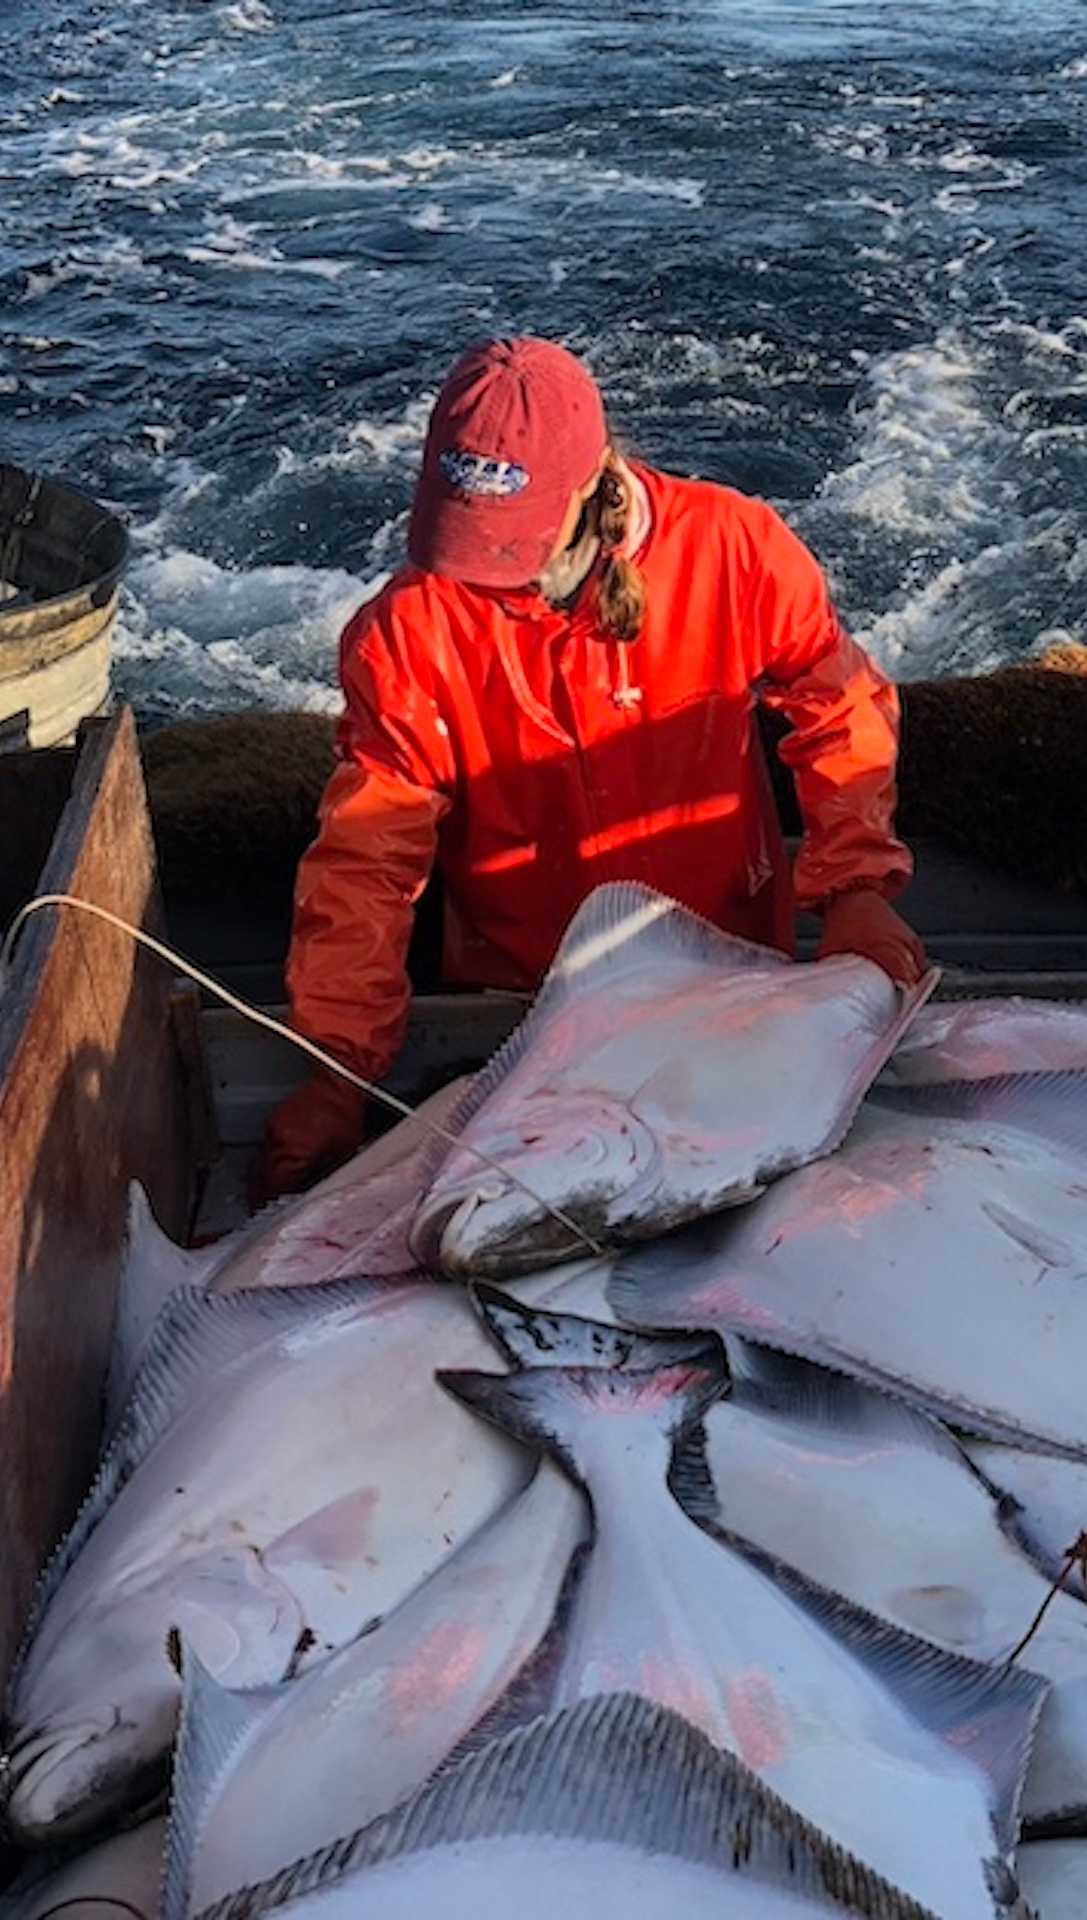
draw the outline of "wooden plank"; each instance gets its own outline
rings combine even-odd
[[[142,1179],[167,1230],[184,1231],[191,1181],[185,1112],[179,1096],[168,1007],[170,972],[116,929],[64,909],[40,913],[25,928],[0,1007],[0,1631],[0,1680],[12,1658],[39,1564],[68,1524],[88,1481],[98,1447],[101,1385],[108,1354],[129,1179]],[[159,918],[150,831],[131,714],[89,727],[38,891],[68,891],[107,906],[135,923],[156,926]]]
[[[417,1101],[448,1080],[485,1062],[526,1011],[527,997],[511,992],[421,995],[413,1001],[405,1045],[385,1083],[400,1098]],[[255,1145],[260,1139],[265,1117],[274,1105],[314,1070],[311,1060],[288,1041],[251,1024],[242,1015],[227,1009],[211,1008],[202,1014],[219,1134],[224,1146]],[[287,1019],[285,1007],[268,1009],[279,1019]]]
[[[188,978],[174,980],[170,991],[169,1008],[184,1098],[188,1114],[193,1166],[197,1171],[205,1171],[215,1164],[222,1152],[216,1125],[210,1071],[201,1016],[200,988]]]
[[[315,1191],[327,1195],[342,1187],[384,1172],[413,1151],[424,1129],[424,1121],[443,1125],[469,1079],[460,1076],[421,1102],[412,1117],[401,1120],[376,1140],[367,1145],[342,1168],[325,1179]],[[196,1224],[194,1245],[217,1238],[249,1220],[247,1185],[252,1159],[252,1146],[226,1148],[204,1192]]]
[[[413,1001],[406,1044],[385,1084],[401,1098],[416,1101],[447,1079],[480,1065],[502,1043],[527,1010],[528,995],[497,992],[423,995]],[[202,1014],[219,1135],[226,1148],[256,1146],[267,1114],[275,1104],[310,1074],[308,1058],[286,1041],[248,1022],[240,1013],[213,1007]],[[950,967],[943,974],[936,998],[946,1000],[1017,996],[1087,1004],[1087,972],[989,971]],[[267,1010],[285,1021],[287,1008],[275,1005]]]
[[[61,814],[69,799],[78,756],[75,747],[0,752],[0,820],[3,824],[2,854],[0,858],[0,928],[7,926],[15,912],[36,889]]]
[[[948,966],[943,972],[936,998],[944,1000],[1019,997],[1077,1003],[1087,1002],[1087,971],[982,971],[973,968]]]

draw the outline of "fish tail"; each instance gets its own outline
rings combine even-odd
[[[492,1285],[476,1281],[470,1289],[474,1305],[489,1333],[513,1368],[566,1367],[621,1368],[625,1371],[644,1371],[685,1360],[702,1359],[717,1351],[717,1336],[703,1333],[676,1335],[644,1333],[570,1313],[530,1307]]]
[[[482,1416],[528,1444],[550,1450],[576,1479],[582,1479],[581,1461],[589,1433],[601,1420],[648,1423],[670,1443],[698,1422],[723,1389],[726,1377],[723,1359],[709,1351],[698,1360],[638,1372],[594,1367],[540,1367],[507,1376],[449,1369],[435,1375],[444,1388]]]

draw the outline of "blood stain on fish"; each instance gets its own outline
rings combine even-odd
[[[486,1637],[482,1632],[466,1630],[462,1621],[447,1620],[438,1623],[418,1644],[413,1661],[388,1673],[384,1689],[385,1699],[400,1733],[404,1733],[424,1715],[431,1714],[448,1700],[453,1700],[465,1688],[473,1671],[483,1659],[486,1651]]]
[[[781,1764],[790,1745],[788,1720],[769,1674],[756,1669],[729,1679],[726,1689],[726,1706],[739,1757],[757,1773]]]

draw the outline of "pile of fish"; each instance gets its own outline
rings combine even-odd
[[[1087,1905],[1087,1560],[1070,1552],[1087,1522],[1087,1410],[1078,1353],[1087,1343],[1087,1014],[1023,1002],[930,1008],[861,958],[797,964],[719,933],[654,893],[626,886],[600,888],[576,915],[532,1012],[492,1062],[316,1189],[197,1254],[172,1246],[135,1192],[98,1475],[80,1514],[42,1578],[0,1731],[3,1824],[25,1861],[0,1908],[6,1920],[45,1920],[63,1907],[178,1919],[253,1920],[280,1908],[316,1920],[576,1914],[764,1920],[1083,1920]]]

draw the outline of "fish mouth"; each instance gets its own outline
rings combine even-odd
[[[491,1196],[491,1189],[481,1190],[479,1186],[464,1182],[454,1187],[444,1186],[423,1199],[416,1210],[408,1236],[409,1249],[416,1260],[432,1270],[447,1270],[445,1256],[451,1239],[457,1239],[479,1207],[486,1205]],[[497,1181],[493,1191],[497,1198]]]
[[[17,1844],[35,1847],[92,1833],[111,1814],[157,1791],[165,1765],[160,1759],[150,1762],[133,1753],[130,1744],[119,1752],[115,1737],[131,1736],[132,1729],[118,1717],[106,1722],[85,1721],[71,1726],[36,1731],[15,1742],[2,1757],[0,1776],[0,1825]]]
[[[543,1097],[526,1105],[518,1119],[515,1139],[488,1139],[493,1171],[484,1171],[463,1146],[439,1172],[434,1185],[417,1207],[409,1238],[410,1249],[420,1264],[456,1279],[514,1277],[596,1253],[614,1240],[613,1212],[632,1223],[640,1219],[657,1188],[661,1153],[653,1133],[625,1104],[602,1095],[579,1105]]]
[[[510,1277],[535,1271],[538,1267],[584,1254],[587,1244],[542,1205],[532,1212],[530,1201],[511,1183],[500,1183],[497,1178],[466,1189],[444,1191],[418,1210],[409,1241],[414,1255],[423,1264],[454,1279]],[[511,1220],[510,1202],[518,1202],[517,1220]]]

